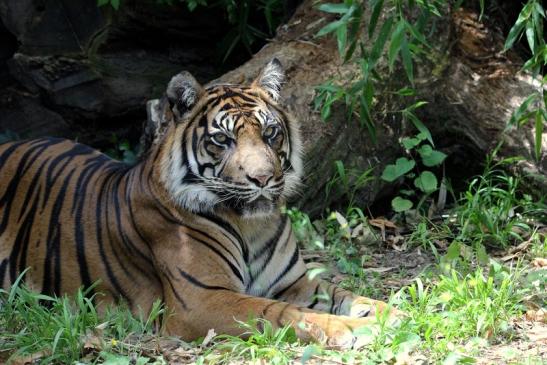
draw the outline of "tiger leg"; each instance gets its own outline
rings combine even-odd
[[[353,317],[368,317],[372,318],[376,317],[376,313],[382,314],[389,309],[389,317],[395,317],[401,314],[400,311],[389,307],[385,302],[359,296],[336,285],[317,278],[311,279],[305,275],[281,292],[275,295],[275,299],[282,300],[306,308],[338,315],[343,315]]]
[[[223,289],[209,289],[196,290],[185,304],[183,309],[180,305],[174,307],[170,306],[175,312],[167,321],[166,329],[169,334],[180,335],[186,339],[193,339],[206,334],[209,329],[213,329],[218,333],[234,335],[245,335],[245,330],[238,326],[236,320],[245,322],[252,318],[262,318],[271,322],[275,329],[288,325],[294,328],[298,338],[304,341],[318,341],[334,347],[349,348],[353,345],[356,339],[353,333],[355,329],[373,323],[374,318],[353,318],[322,313],[306,308],[299,307],[293,304],[259,297],[255,297]]]

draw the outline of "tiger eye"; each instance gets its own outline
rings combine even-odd
[[[265,138],[273,138],[277,133],[277,128],[274,126],[268,126],[265,130],[263,134]]]
[[[224,144],[228,141],[228,137],[225,134],[221,133],[216,133],[211,137],[213,141],[214,142],[218,144]]]

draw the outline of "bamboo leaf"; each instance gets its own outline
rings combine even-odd
[[[391,17],[385,21],[373,46],[371,52],[370,57],[370,61],[371,65],[375,65],[383,51],[386,42],[390,34],[393,23],[393,18]]]
[[[372,8],[373,8],[368,28],[368,35],[370,39],[372,39],[379,17],[380,14],[384,4],[384,0],[375,0],[373,3]]]
[[[406,36],[404,36],[401,45],[401,53],[403,61],[403,65],[409,81],[413,83],[414,78],[413,77],[413,63]]]
[[[536,161],[540,161],[542,149],[542,145],[543,123],[543,113],[539,110],[536,111],[535,122],[535,147],[534,145],[535,157]]]
[[[397,24],[391,38],[390,43],[388,54],[389,66],[390,70],[392,70],[398,53],[399,53],[403,39],[406,21],[401,19]]]
[[[332,32],[336,31],[339,27],[343,26],[344,24],[341,19],[330,23],[326,25],[321,29],[320,29],[316,35],[316,37],[320,37]]]
[[[328,3],[326,4],[322,4],[317,8],[321,11],[329,13],[344,14],[348,12],[349,8],[349,6],[345,4],[340,4]]]

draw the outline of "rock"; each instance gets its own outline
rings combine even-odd
[[[33,138],[43,136],[57,136],[76,137],[71,135],[69,126],[60,115],[42,106],[39,98],[26,94],[21,94],[12,90],[2,90],[0,93],[0,133],[12,132],[20,138]]]

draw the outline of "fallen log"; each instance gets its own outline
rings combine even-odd
[[[530,122],[521,128],[504,133],[511,114],[529,94],[538,91],[539,85],[533,78],[520,72],[522,61],[513,53],[503,53],[503,36],[499,29],[480,23],[477,14],[469,10],[461,9],[437,20],[430,42],[436,46],[428,59],[419,59],[415,64],[415,89],[420,100],[428,101],[427,105],[419,110],[419,115],[431,132],[437,148],[447,154],[444,171],[449,178],[459,181],[481,171],[480,166],[486,155],[494,149],[500,140],[504,142],[498,154],[499,158],[518,155],[524,157],[514,168],[526,176],[526,184],[540,194],[547,192],[547,160],[544,152],[539,162],[533,159],[534,130]],[[282,91],[283,103],[300,123],[305,146],[306,175],[301,195],[293,203],[315,216],[344,198],[344,191],[332,191],[327,197],[326,188],[334,173],[334,162],[340,159],[346,167],[363,171],[372,167],[375,180],[357,191],[356,204],[361,207],[379,201],[393,192],[396,184],[389,184],[379,178],[385,166],[405,154],[398,141],[402,136],[414,133],[411,126],[405,124],[397,111],[403,107],[405,100],[393,96],[393,91],[406,85],[402,70],[389,71],[386,60],[381,60],[378,69],[383,81],[375,97],[374,119],[377,131],[376,144],[359,125],[358,118],[347,119],[344,104],[334,104],[330,118],[326,123],[314,108],[315,86],[332,79],[342,82],[358,74],[358,65],[351,62],[343,63],[339,57],[336,42],[329,37],[315,38],[316,31],[335,18],[317,10],[313,0],[303,2],[289,22],[279,28],[277,36],[243,65],[212,82],[242,83],[251,81],[261,67],[274,57],[278,58],[286,69],[287,81]],[[543,133],[542,142],[547,146],[547,134]],[[366,23],[370,17],[366,10],[363,18]]]

